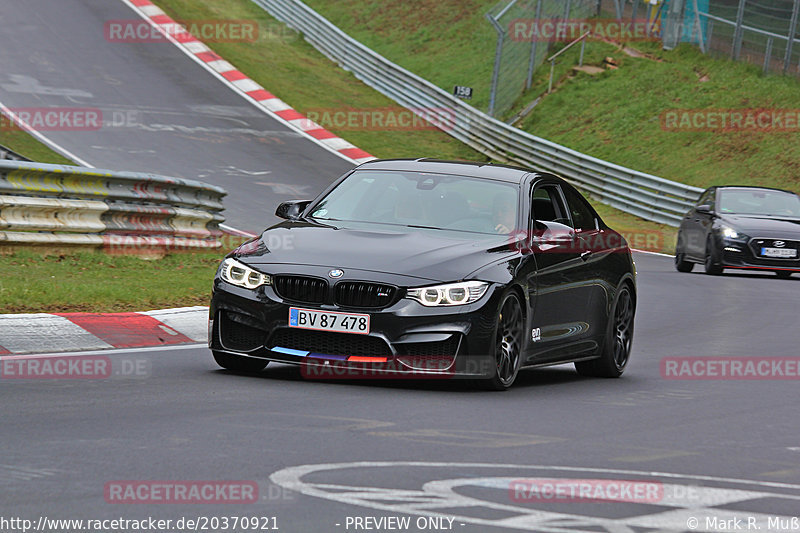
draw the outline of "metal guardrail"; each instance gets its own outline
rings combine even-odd
[[[221,247],[219,224],[224,221],[222,199],[227,193],[221,188],[196,181],[172,178],[151,174],[109,171],[85,168],[14,161],[0,161],[0,244],[48,244],[77,245],[118,248],[197,249]]]
[[[307,41],[365,83],[409,109],[450,109],[454,115],[452,127],[443,131],[493,159],[560,174],[597,199],[621,210],[663,224],[677,226],[685,213],[702,192],[700,188],[689,186],[598,159],[535,136],[499,121],[465,103],[427,81],[395,64],[353,39],[299,0],[252,0],[274,17],[301,33]]]

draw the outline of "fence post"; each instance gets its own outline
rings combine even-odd
[[[742,27],[746,0],[739,0],[736,25],[735,28],[733,45],[732,50],[732,59],[737,60],[739,59],[740,55],[743,36],[743,31]]]
[[[505,33],[503,29],[491,15],[487,13],[486,16],[494,27],[497,33],[497,40],[495,60],[491,86],[488,114],[493,117],[498,86],[500,65],[505,37]]]
[[[633,3],[633,8],[632,13],[631,20],[635,22],[637,17],[638,12],[639,2],[642,0],[634,0]]]
[[[786,74],[790,66],[792,50],[797,29],[798,17],[800,13],[800,0],[795,0],[793,10],[787,44],[783,67],[783,73]]]
[[[624,4],[624,0],[614,0],[614,3],[616,11],[616,19],[618,20],[622,20],[623,16]]]
[[[710,52],[713,33],[714,21],[713,19],[707,18],[707,26],[706,39],[708,44],[707,48]]]
[[[537,37],[532,34],[532,40],[529,64],[527,81],[526,86],[526,90],[530,89],[532,85],[532,77],[535,69],[537,46]],[[536,10],[534,23],[538,26],[541,24],[542,0],[538,0]]]
[[[763,70],[764,76],[768,73],[771,56],[773,45],[773,37],[769,37],[767,41]]]

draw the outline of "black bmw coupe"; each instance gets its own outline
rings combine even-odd
[[[800,196],[790,191],[768,188],[736,186],[716,186],[708,189],[702,194],[697,203],[685,216],[680,226],[675,258],[676,269],[682,272],[690,272],[696,262],[702,264],[707,274],[718,275],[726,268],[752,270],[773,271],[780,277],[790,277],[793,272],[800,272]]]
[[[300,365],[305,375],[324,377],[386,376],[472,378],[494,389],[506,389],[513,384],[521,368],[573,363],[582,375],[609,377],[622,376],[631,354],[636,298],[635,268],[628,245],[619,233],[609,229],[576,189],[554,175],[505,166],[428,160],[392,160],[367,162],[344,175],[313,200],[282,203],[275,213],[284,220],[229,254],[217,270],[210,309],[209,345],[218,364],[233,371],[261,371],[270,361]]]

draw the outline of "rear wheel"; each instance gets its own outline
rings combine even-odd
[[[791,271],[781,270],[777,271],[775,271],[775,273],[779,278],[783,279],[787,279],[791,277],[792,273]]]
[[[606,336],[601,355],[598,359],[575,363],[578,373],[585,376],[617,378],[623,374],[630,357],[632,347],[635,307],[631,290],[628,285],[623,285],[618,291],[607,329]]]
[[[705,273],[711,275],[718,275],[722,273],[723,269],[719,262],[713,240],[710,236],[706,242],[705,262],[704,260]]]
[[[268,365],[268,361],[260,359],[245,357],[212,350],[213,357],[219,366],[229,370],[241,372],[257,372],[264,369]]]
[[[518,296],[513,292],[506,295],[500,307],[496,325],[495,358],[495,375],[484,383],[485,387],[495,390],[506,390],[513,384],[518,374],[521,363],[522,346],[523,342],[524,317]]]

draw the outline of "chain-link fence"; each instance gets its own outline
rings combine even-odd
[[[677,44],[677,40],[693,42],[699,45],[704,52],[760,65],[765,73],[774,72],[800,76],[800,39],[798,33],[798,18],[800,14],[800,0],[706,0],[702,1],[694,0],[670,0],[664,8],[669,15],[665,20],[665,47],[670,48]],[[669,39],[667,36],[681,35],[681,39]]]
[[[488,113],[493,116],[501,116],[510,109],[523,92],[530,87],[533,72],[536,67],[544,62],[553,42],[568,40],[572,27],[562,25],[560,28],[557,23],[589,18],[597,14],[599,5],[598,0],[502,0],[487,13],[486,17],[497,32],[497,40],[489,108]]]

